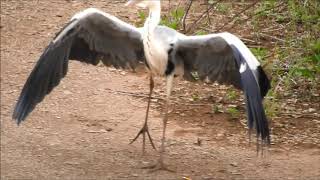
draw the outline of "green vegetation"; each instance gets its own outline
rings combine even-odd
[[[138,10],[137,16],[138,14],[138,19],[135,23],[135,25],[139,27],[139,26],[143,26],[144,23],[147,18],[147,16],[146,12],[142,10]]]
[[[181,20],[183,17],[185,13],[184,9],[180,7],[177,8],[173,10],[168,14],[163,14],[160,24],[163,25],[167,26],[173,29],[177,30],[181,24]],[[140,25],[141,27],[145,21],[147,17],[147,15],[145,11],[141,10],[139,11],[138,12],[138,16],[139,18],[137,22],[136,21],[136,25]]]
[[[192,96],[192,100],[195,101],[199,100],[200,98],[198,94],[193,94]]]
[[[234,89],[228,89],[226,95],[227,100],[233,101],[237,99],[239,95],[238,94]]]
[[[230,6],[230,4],[228,4],[218,3],[216,6],[217,11],[222,12],[220,13],[225,13],[229,10],[228,9],[232,8]]]
[[[177,30],[181,24],[181,20],[183,17],[185,13],[184,9],[180,7],[179,7],[175,9],[170,12],[169,11],[169,16],[165,15],[163,16],[161,21],[160,24],[167,26],[173,29]]]
[[[299,96],[295,98],[311,98],[313,92],[319,91],[320,59],[320,2],[313,0],[305,1],[291,0],[287,1],[264,0],[259,4],[259,8],[256,10],[253,24],[254,24],[256,32],[260,32],[267,28],[266,23],[270,26],[273,26],[280,31],[265,31],[272,38],[273,44],[267,48],[251,48],[252,51],[263,64],[269,64],[266,68],[272,78],[272,88],[265,101],[266,111],[269,117],[275,117],[281,109],[279,104],[283,95],[298,92]],[[271,57],[264,59],[268,54]],[[266,21],[263,23],[260,21]]]
[[[223,105],[219,104],[213,104],[212,107],[212,113],[216,114],[217,113],[223,113],[224,112],[223,109]]]
[[[227,113],[230,114],[232,119],[237,119],[238,118],[240,114],[239,110],[234,107],[231,107],[227,108]]]
[[[250,48],[250,49],[255,56],[256,56],[260,63],[261,61],[262,65],[262,67],[265,62],[266,64],[266,61],[265,56],[266,58],[268,54],[268,50],[265,48],[260,47],[256,48]]]

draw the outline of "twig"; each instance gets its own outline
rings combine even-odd
[[[210,13],[211,12],[207,11],[207,17],[209,25],[211,26],[212,23],[211,22]],[[209,7],[210,6],[207,6],[207,10]]]
[[[277,93],[280,88],[281,83],[283,82],[284,78],[282,78],[279,76],[278,78],[280,79],[274,89],[274,94],[278,94]]]
[[[253,40],[242,37],[238,37],[243,41],[250,42],[255,44],[259,44],[259,43]]]
[[[231,21],[229,21],[220,27],[218,30],[219,31],[229,24],[230,22],[234,21],[234,19],[244,12],[253,7],[259,2],[261,1],[255,1],[255,2],[251,4],[247,7],[236,14],[231,18]]]
[[[146,98],[150,97],[146,94],[140,93],[129,92],[123,91],[113,90],[109,88],[105,88],[105,90],[106,90],[113,93],[117,94],[121,94],[128,95],[136,97]],[[163,98],[152,97],[152,99],[161,99]]]
[[[129,92],[123,91],[113,90],[109,88],[105,88],[105,90],[106,90],[113,93],[117,94],[121,94],[130,96],[143,98],[147,98],[150,97],[146,94],[140,93]],[[191,104],[193,103],[183,103],[179,101],[175,100],[172,100],[170,101],[176,104],[184,105],[189,106],[212,106],[212,104],[208,103],[207,104],[205,103]],[[152,99],[156,99],[164,101],[165,99],[166,98],[157,97],[154,96],[150,98]]]
[[[316,118],[320,117],[319,115],[313,114],[299,114],[291,112],[290,113],[280,112],[279,113],[279,114],[287,116],[290,116],[296,118],[303,118],[301,117],[308,118]]]
[[[206,8],[208,9],[204,12],[202,14],[197,20],[193,22],[186,32],[188,33],[189,32],[194,28],[196,24],[202,20],[206,14],[212,10],[215,5],[222,1],[223,0],[220,0],[216,2],[211,4],[209,8]]]
[[[188,15],[188,14],[193,2],[193,0],[189,0],[189,2],[186,8],[185,13],[182,19],[183,28],[183,32],[185,32],[186,28],[186,26],[185,22]]]
[[[268,38],[279,41],[285,43],[286,41],[277,37],[273,36],[263,33],[257,33],[261,36],[268,37]]]
[[[271,9],[275,9],[281,7],[282,5],[286,5],[286,2],[284,1],[280,3],[280,4],[273,8],[274,7],[264,10],[263,12],[271,10]],[[246,21],[254,16],[261,14],[262,12],[263,11],[260,11],[256,13],[251,16],[246,18],[240,21],[242,22]],[[232,26],[227,29],[228,30],[232,29],[236,24],[234,23]],[[226,24],[222,26],[225,26],[229,24],[229,23],[233,21],[233,20],[229,22]],[[223,28],[221,26],[218,31],[219,31]],[[291,23],[290,21],[289,23]]]

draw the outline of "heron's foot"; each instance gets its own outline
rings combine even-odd
[[[147,169],[151,170],[148,172],[153,172],[161,170],[171,172],[175,172],[175,171],[169,168],[168,168],[166,164],[164,164],[162,160],[158,160],[156,163],[148,166],[143,167],[143,169]]]
[[[156,149],[151,136],[148,128],[148,125],[145,123],[144,125],[135,137],[129,144],[131,144],[136,141],[138,137],[142,134],[143,140],[143,146],[142,149],[143,147],[142,151],[144,155],[145,149],[146,133],[147,135],[151,145],[154,148],[152,149]]]

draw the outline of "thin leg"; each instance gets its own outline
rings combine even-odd
[[[168,115],[170,104],[170,97],[172,89],[174,76],[172,75],[169,76],[168,75],[166,85],[167,91],[167,95],[164,114],[163,121],[163,130],[161,142],[160,153],[160,157],[157,163],[156,164],[146,168],[152,168],[152,171],[161,170],[173,171],[169,169],[168,169],[164,163],[165,144],[166,137],[165,139],[167,123],[168,119]]]
[[[131,144],[136,141],[136,140],[142,133],[143,139],[142,149],[143,155],[145,152],[145,139],[146,133],[147,133],[149,140],[153,148],[156,149],[150,134],[149,132],[147,123],[148,119],[150,105],[152,93],[154,88],[154,83],[153,78],[154,77],[150,76],[150,89],[149,93],[148,102],[146,113],[145,120],[143,127],[141,129],[135,137],[130,143]]]

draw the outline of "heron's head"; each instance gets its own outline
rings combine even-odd
[[[155,8],[160,7],[160,0],[130,0],[124,5],[129,6],[135,6],[143,8],[147,8],[151,9]]]

